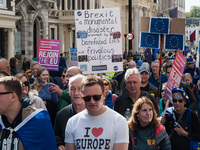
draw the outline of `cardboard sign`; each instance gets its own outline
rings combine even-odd
[[[76,37],[77,35],[77,47],[78,65],[81,69],[84,74],[97,73],[101,73],[119,71],[123,71],[123,62],[122,64],[123,57],[122,52],[121,31],[120,8],[106,8],[104,9],[82,10],[75,11]]]
[[[169,33],[180,34],[186,35],[185,34],[185,19],[183,18],[170,18],[170,28]],[[149,32],[150,18],[151,17],[141,17],[141,27],[140,31],[143,32]]]
[[[59,67],[60,50],[60,40],[41,39],[39,39],[38,52],[38,61],[41,65],[42,66],[47,68],[48,70],[53,71],[58,71]]]
[[[168,80],[165,92],[165,96],[172,104],[172,92],[171,92],[173,88],[178,87],[179,87],[181,81],[185,66],[186,62],[186,59],[185,58],[180,51],[181,50],[178,50],[176,55],[175,60],[172,67]]]

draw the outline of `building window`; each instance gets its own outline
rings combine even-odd
[[[82,0],[82,10],[86,9],[85,8],[84,0]]]
[[[65,0],[62,0],[62,5],[61,3],[62,7],[61,5],[63,11],[64,9],[65,11]]]
[[[87,9],[90,9],[90,0],[87,0]]]
[[[0,7],[2,7],[6,8],[7,7],[6,3],[7,5],[7,0],[0,0]]]
[[[78,0],[77,4],[78,2],[77,6],[78,4],[78,10],[80,10],[80,0]]]
[[[153,0],[153,2],[157,4],[157,0]]]
[[[99,0],[95,0],[95,9],[98,9],[99,7]]]
[[[51,28],[51,39],[55,39],[55,29],[53,28]]]
[[[69,0],[67,1],[68,9],[69,10],[70,10],[71,2],[71,0]]]
[[[72,0],[72,10],[75,10],[75,0]]]

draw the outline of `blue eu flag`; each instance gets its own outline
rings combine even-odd
[[[150,65],[152,60],[151,49],[147,48],[149,49],[146,49],[143,53],[145,57],[145,62],[148,62]]]
[[[151,18],[150,27],[150,33],[163,34],[169,34],[169,22],[170,24],[169,18]]]
[[[165,49],[178,50],[178,49],[183,50],[184,48],[184,35],[178,34],[168,34],[170,35],[166,35],[165,38]]]
[[[159,34],[153,34],[145,32],[141,32],[140,47],[149,48],[159,48],[159,43],[160,45],[159,41],[160,37]]]

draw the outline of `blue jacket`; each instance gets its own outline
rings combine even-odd
[[[153,76],[153,74],[151,74],[148,81],[153,85],[158,88],[158,84],[159,78],[156,80]],[[168,78],[166,77],[168,76],[162,73],[161,74],[161,85],[160,86],[161,88],[163,83],[167,82]]]

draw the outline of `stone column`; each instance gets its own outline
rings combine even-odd
[[[138,25],[139,23],[138,30],[138,42],[139,40],[138,47],[138,51],[137,52],[141,53],[140,52],[139,50],[142,48],[139,48],[140,38],[140,30],[141,22],[141,18],[143,15],[143,7],[139,7],[138,12],[139,12],[139,16]]]
[[[8,29],[8,47],[7,58],[9,61],[12,56],[13,58],[15,54],[14,51],[14,36],[13,29]]]
[[[59,33],[60,47],[60,53],[63,53],[64,51],[64,46],[65,48],[64,42],[65,44],[64,39],[64,31],[63,24],[59,24]]]
[[[139,14],[138,9],[140,9],[136,6],[134,6],[134,28],[133,26],[134,30],[134,40],[133,49],[133,53],[138,52],[139,42],[139,34],[138,36],[139,25],[138,20],[139,22]]]

